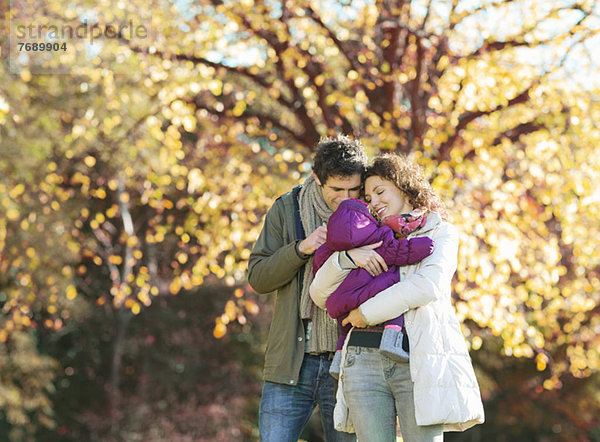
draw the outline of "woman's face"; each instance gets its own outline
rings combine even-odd
[[[378,176],[371,176],[366,179],[365,184],[365,199],[369,204],[373,211],[377,213],[380,219],[390,215],[399,215],[409,213],[414,209],[410,203],[408,197],[402,190],[398,189],[394,183]]]

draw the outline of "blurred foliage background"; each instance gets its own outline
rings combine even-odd
[[[453,296],[483,391],[487,423],[462,434],[447,434],[448,441],[600,441],[600,125],[600,7],[592,0],[348,0],[344,1],[192,0],[45,2],[25,0],[0,3],[0,79],[0,438],[18,441],[208,441],[255,440],[264,340],[269,324],[272,298],[255,295],[245,282],[246,261],[273,199],[303,179],[310,170],[312,148],[321,136],[343,133],[362,139],[371,156],[383,150],[408,154],[425,169],[437,192],[447,203],[462,237]],[[66,42],[66,50],[37,51],[18,48],[23,43]],[[311,425],[304,438],[321,441],[318,427]]]

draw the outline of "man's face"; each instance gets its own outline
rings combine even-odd
[[[359,196],[361,185],[361,178],[360,174],[357,174],[349,176],[330,176],[325,183],[321,183],[316,174],[313,174],[318,185],[321,186],[323,197],[328,207],[333,210],[336,210],[340,203],[345,200],[351,198],[358,198]]]

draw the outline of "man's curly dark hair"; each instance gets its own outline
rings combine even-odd
[[[423,207],[431,211],[437,212],[441,215],[442,219],[446,220],[448,216],[445,204],[434,192],[429,182],[425,177],[423,170],[420,166],[410,160],[406,156],[395,154],[381,154],[373,160],[372,164],[368,166],[364,176],[363,184],[368,177],[377,176],[393,183],[408,196],[410,204],[415,208],[419,208]]]
[[[368,161],[367,156],[362,145],[359,141],[340,134],[335,137],[326,137],[321,139],[317,145],[313,165],[313,169],[320,182],[324,185],[329,177],[348,177],[357,174],[363,175]]]

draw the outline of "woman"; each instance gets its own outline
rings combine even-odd
[[[388,154],[377,157],[365,175],[364,192],[371,209],[381,219],[391,216],[408,221],[408,238],[428,236],[435,242],[433,253],[418,263],[400,268],[400,281],[385,289],[350,312],[343,323],[354,326],[344,345],[336,407],[336,427],[343,431],[355,430],[360,441],[383,442],[396,440],[396,416],[405,442],[443,440],[443,431],[459,431],[483,422],[484,414],[479,390],[466,345],[451,303],[451,281],[457,265],[458,234],[454,226],[445,221],[445,206],[434,193],[418,166],[403,157]],[[340,253],[334,253],[318,271],[311,286],[311,296],[317,305],[324,307],[328,297],[341,283],[353,267],[349,261],[373,274],[380,274],[384,268],[383,258],[370,247],[358,247],[347,252],[351,260],[340,259]],[[379,325],[403,313],[410,354],[407,362],[392,360],[378,350],[383,330]]]

